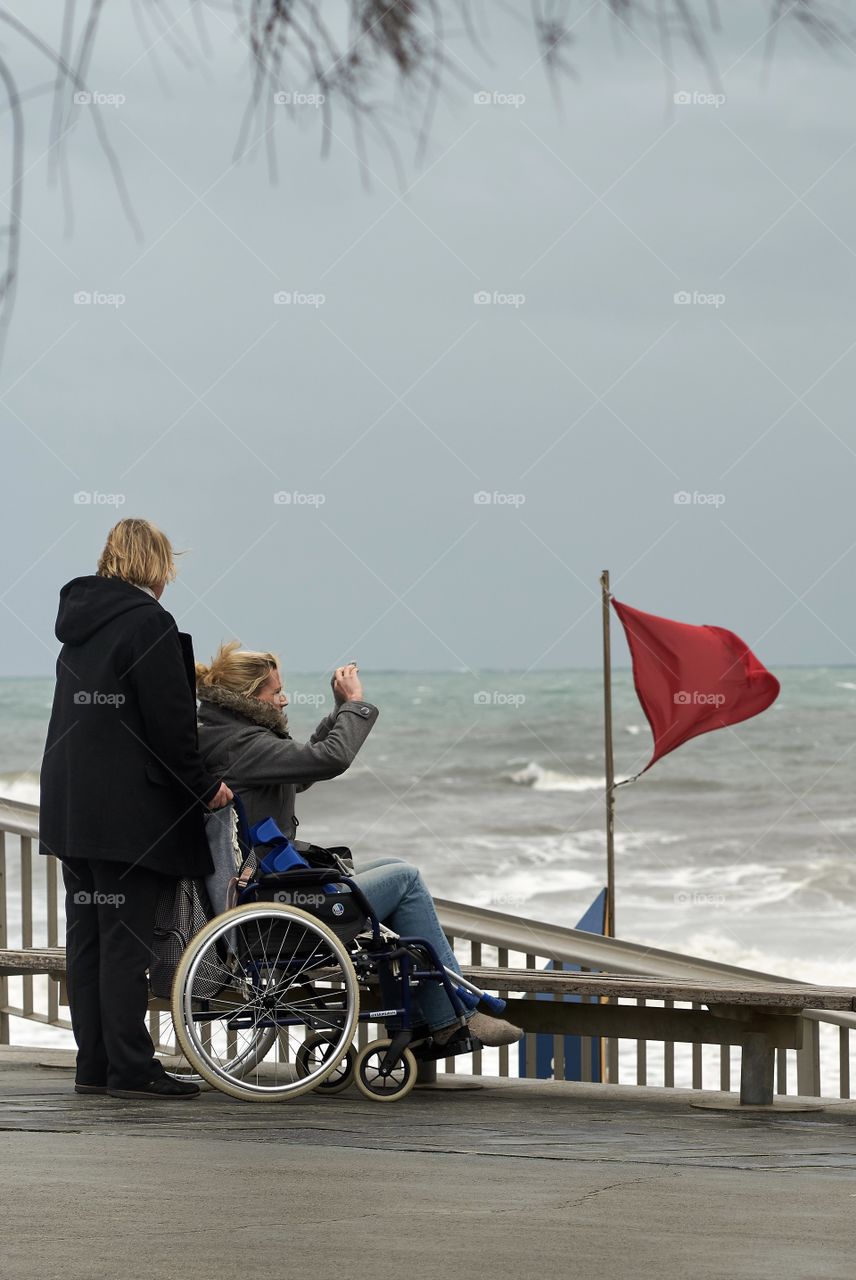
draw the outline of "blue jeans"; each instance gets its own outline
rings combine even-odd
[[[441,928],[431,895],[416,867],[398,858],[382,858],[356,868],[354,879],[365,895],[380,921],[401,935],[423,938],[431,944],[444,965],[460,973],[460,966]],[[458,1017],[440,983],[422,982],[413,994],[415,1021],[423,1020],[432,1031],[448,1025]]]

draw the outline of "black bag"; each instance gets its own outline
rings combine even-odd
[[[152,959],[149,969],[149,982],[152,993],[161,999],[170,999],[174,974],[183,953],[190,941],[212,917],[213,913],[203,880],[191,878],[165,880],[156,904]],[[201,998],[212,997],[223,986],[222,967],[204,961],[199,968],[194,985],[194,993]]]
[[[293,847],[306,859],[312,869],[328,869],[341,872],[348,875],[354,875],[354,867],[353,858],[350,848],[343,846],[335,846],[327,848],[304,841],[298,840],[292,840]]]
[[[322,884],[308,886],[294,883],[294,873],[285,872],[257,876],[251,899],[257,902],[280,903],[297,907],[316,918],[331,929],[342,942],[349,943],[367,929],[367,917],[350,892],[326,892]]]

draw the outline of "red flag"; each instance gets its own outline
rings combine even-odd
[[[624,628],[631,654],[635,688],[654,737],[654,751],[643,773],[656,761],[691,738],[750,718],[770,707],[781,689],[777,678],[765,668],[737,635],[721,627],[689,625],[639,611],[613,599],[612,603]]]

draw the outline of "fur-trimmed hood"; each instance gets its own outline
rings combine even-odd
[[[286,739],[291,737],[288,728],[287,716],[268,703],[250,695],[236,693],[220,685],[197,687],[197,696],[200,701],[218,706],[241,716],[254,723],[270,729],[278,736]]]

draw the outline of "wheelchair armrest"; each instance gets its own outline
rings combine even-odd
[[[328,869],[299,868],[277,873],[255,875],[254,882],[260,888],[275,888],[287,893],[293,888],[331,884],[344,886],[349,889],[359,907],[371,922],[372,933],[375,939],[379,938],[378,921],[366,897],[354,879]]]
[[[311,885],[348,883],[341,874],[329,869],[299,868],[281,872],[263,873],[258,873],[252,878],[261,887],[279,887],[286,891],[291,887],[307,886]]]

